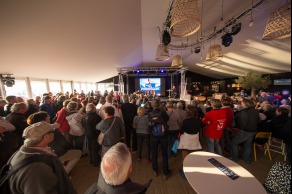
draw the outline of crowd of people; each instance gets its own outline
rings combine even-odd
[[[113,91],[109,92],[105,91],[103,95],[99,92],[90,92],[86,95],[84,91],[54,95],[50,93],[46,93],[41,97],[26,100],[16,96],[8,96],[0,101],[0,130],[1,134],[0,155],[0,164],[1,168],[12,156],[11,164],[15,165],[18,161],[33,155],[44,155],[52,159],[54,165],[48,165],[42,161],[29,165],[16,175],[10,178],[11,188],[16,193],[44,193],[49,190],[65,193],[75,193],[68,175],[83,155],[89,154],[90,163],[101,168],[97,185],[91,187],[87,192],[96,193],[100,190],[104,192],[114,192],[116,185],[122,185],[128,189],[133,188],[137,189],[132,193],[142,193],[146,191],[151,182],[141,185],[132,182],[129,178],[132,168],[132,158],[131,153],[136,155],[137,162],[142,162],[144,155],[146,164],[151,164],[154,177],[161,175],[165,182],[171,175],[171,168],[168,159],[178,155],[171,149],[176,139],[180,138],[179,148],[182,154],[182,160],[192,151],[202,150],[203,142],[207,145],[206,150],[227,157],[236,162],[239,158],[238,150],[242,148],[242,159],[250,165],[251,161],[252,146],[256,133],[260,131],[271,131],[274,137],[285,140],[288,162],[291,164],[291,129],[284,126],[288,123],[291,110],[291,96],[288,90],[272,95],[268,92],[260,91],[256,98],[249,98],[243,91],[239,98],[224,97],[220,99],[208,98],[199,98],[188,105],[182,100],[178,102],[164,101],[159,97],[148,96],[138,91],[130,95],[122,94]],[[33,173],[37,176],[41,176],[52,168],[59,173],[56,180],[47,185],[45,180],[41,179],[33,183],[28,174],[36,167],[44,169]],[[158,156],[160,152],[162,157],[162,171],[158,167]],[[101,133],[104,135],[103,141],[99,144],[97,140]],[[37,185],[35,189],[30,188],[31,184]],[[51,177],[57,176],[50,171]],[[233,131],[234,128],[238,129],[234,135]],[[16,181],[22,183],[16,185]],[[64,185],[66,191],[62,190]]]

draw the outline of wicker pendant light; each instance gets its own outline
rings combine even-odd
[[[274,11],[271,15],[266,26],[262,39],[263,40],[270,40],[283,39],[291,36],[291,5],[289,4],[290,5],[286,5]]]
[[[223,58],[222,52],[222,48],[221,45],[217,44],[216,45],[210,46],[208,51],[206,61],[215,61],[219,59]]]
[[[182,67],[183,66],[182,59],[181,55],[175,55],[172,61],[171,67]]]
[[[164,61],[169,60],[170,57],[168,47],[162,44],[159,44],[157,48],[156,57],[155,59],[158,61]]]
[[[170,28],[170,32],[171,36],[176,37],[186,37],[191,35],[198,31],[201,26],[201,22],[200,20],[199,13],[198,0],[174,0],[174,2],[172,10],[172,15]]]

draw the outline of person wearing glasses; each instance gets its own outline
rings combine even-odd
[[[53,151],[48,146],[54,139],[54,130],[60,126],[57,124],[50,124],[47,122],[43,121],[31,125],[25,128],[23,132],[24,141],[24,145],[13,156],[10,162],[12,168],[19,162],[28,158],[32,159],[32,157],[37,158],[35,157],[42,158],[42,161],[36,159],[25,166],[21,168],[16,172],[8,179],[11,193],[56,193],[70,193],[74,194],[76,193],[70,180],[61,162]]]

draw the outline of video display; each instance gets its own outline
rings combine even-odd
[[[146,93],[148,91],[153,94],[155,92],[156,95],[160,96],[161,94],[161,78],[140,78],[139,81],[139,90],[144,92]]]

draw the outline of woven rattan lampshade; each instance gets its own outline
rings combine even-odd
[[[291,5],[286,5],[274,11],[271,15],[266,26],[262,40],[273,40],[286,38],[291,36]]]
[[[183,66],[182,59],[181,55],[175,55],[173,58],[172,62],[171,67],[182,67]]]
[[[171,14],[172,15],[171,20],[170,32],[171,36],[176,37],[186,37],[191,35],[198,31],[201,25],[199,14],[198,0],[174,0],[174,2]]]
[[[159,44],[157,48],[156,57],[155,59],[158,61],[164,61],[169,60],[170,57],[168,47],[162,44]]]
[[[217,44],[216,45],[210,46],[209,50],[208,51],[206,61],[215,61],[219,59],[223,58],[222,52],[222,48],[221,45]]]

